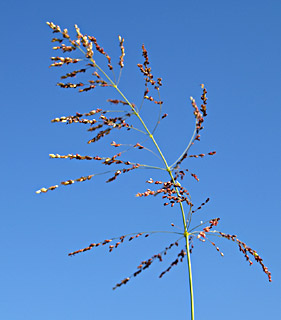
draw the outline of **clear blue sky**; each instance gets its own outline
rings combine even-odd
[[[163,207],[160,197],[151,199],[135,198],[135,194],[149,187],[143,182],[151,177],[158,178],[155,171],[132,172],[110,184],[105,184],[106,176],[39,195],[34,194],[39,188],[57,184],[61,181],[101,171],[95,162],[49,159],[48,153],[105,155],[101,144],[87,145],[88,134],[83,126],[56,124],[49,122],[53,118],[106,106],[106,98],[116,97],[111,90],[103,89],[84,94],[58,88],[55,84],[66,70],[49,68],[49,57],[58,54],[51,50],[51,31],[44,22],[51,21],[71,31],[74,24],[78,24],[83,32],[97,37],[98,41],[113,58],[119,55],[118,34],[125,38],[125,66],[120,87],[132,101],[138,104],[143,93],[142,77],[136,65],[143,62],[140,46],[145,43],[154,75],[163,77],[162,97],[164,111],[170,115],[162,123],[156,136],[169,162],[173,162],[185,147],[193,129],[192,112],[189,97],[201,98],[200,82],[208,88],[208,113],[201,143],[194,147],[194,154],[216,150],[217,156],[188,160],[185,164],[201,178],[199,183],[187,176],[185,184],[198,205],[208,197],[212,200],[197,216],[198,221],[216,217],[221,217],[220,230],[236,235],[259,252],[272,273],[273,282],[269,283],[259,265],[249,266],[234,244],[221,240],[216,242],[226,256],[221,257],[211,245],[196,242],[192,257],[194,279],[196,319],[277,319],[280,314],[281,283],[280,228],[280,134],[281,40],[281,1],[146,1],[20,1],[1,3],[1,135],[2,155],[0,159],[2,171],[0,241],[1,245],[0,302],[0,318],[7,320],[36,320],[175,319],[189,319],[188,281],[185,261],[160,280],[158,276],[178,252],[174,250],[163,263],[156,262],[138,277],[116,291],[111,289],[117,282],[135,271],[140,261],[148,258],[174,240],[173,236],[158,235],[124,244],[111,254],[104,247],[70,258],[66,253],[111,237],[144,230],[172,230],[170,222],[181,225],[180,211],[175,208]],[[145,162],[153,159],[143,151],[138,151],[127,158]],[[144,109],[146,115],[155,106],[147,103]],[[125,141],[125,135],[113,139]]]

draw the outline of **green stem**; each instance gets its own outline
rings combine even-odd
[[[194,300],[193,287],[192,274],[191,263],[190,250],[189,245],[188,234],[185,234],[186,243],[187,251],[188,270],[189,278],[189,288],[190,294],[191,312],[191,319],[194,320]]]
[[[190,296],[191,314],[191,320],[194,320],[194,300],[193,287],[192,276],[191,259],[190,254],[189,237],[189,233],[187,227],[184,209],[182,203],[183,202],[179,202],[182,215],[183,222],[184,228],[184,236],[186,241],[187,261],[188,265],[189,285]],[[180,195],[177,186],[176,188],[176,183],[172,174],[171,170],[169,169],[168,171],[173,182],[174,183],[176,192],[179,197],[180,197]]]

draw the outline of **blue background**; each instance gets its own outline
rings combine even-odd
[[[281,282],[280,231],[280,101],[281,1],[105,1],[51,1],[8,1],[1,3],[1,169],[1,222],[0,226],[1,262],[0,316],[4,320],[109,319],[189,319],[189,294],[186,262],[178,265],[159,281],[158,276],[174,258],[179,250],[173,250],[163,263],[155,262],[149,269],[116,291],[110,290],[115,284],[135,271],[141,261],[150,257],[175,240],[174,236],[156,235],[127,243],[110,253],[104,247],[70,258],[67,253],[113,236],[146,230],[172,230],[170,222],[182,226],[179,209],[163,207],[160,197],[135,198],[135,194],[151,186],[144,183],[149,178],[159,178],[156,171],[139,170],[120,177],[110,185],[104,182],[109,176],[98,176],[89,182],[79,183],[40,195],[35,194],[35,190],[57,184],[61,181],[102,171],[96,162],[89,162],[49,159],[48,153],[102,155],[112,152],[112,147],[103,149],[104,142],[126,142],[127,131],[91,146],[85,143],[91,137],[83,125],[52,124],[50,120],[54,117],[89,111],[94,108],[108,106],[105,99],[117,97],[113,91],[105,88],[82,94],[58,88],[56,83],[67,70],[49,68],[49,57],[59,55],[51,50],[51,31],[44,22],[51,21],[73,32],[72,26],[78,23],[82,32],[95,36],[117,64],[119,55],[118,34],[125,38],[125,66],[120,86],[130,100],[139,105],[143,92],[143,79],[136,65],[143,62],[140,46],[145,42],[154,76],[163,78],[162,94],[164,111],[170,115],[162,123],[156,136],[170,164],[182,152],[193,130],[193,117],[189,97],[193,96],[200,102],[200,83],[204,83],[208,91],[208,114],[200,143],[194,146],[192,154],[217,150],[217,156],[185,161],[185,165],[201,179],[199,183],[187,176],[184,183],[198,205],[209,196],[212,200],[196,217],[197,221],[221,217],[218,229],[234,235],[258,251],[272,273],[273,283],[269,282],[257,263],[250,267],[233,243],[218,239],[217,244],[225,254],[223,259],[210,244],[196,241],[192,257],[195,297],[196,319],[276,319],[280,313]],[[161,164],[146,152],[136,150],[125,159],[152,164]],[[155,105],[146,102],[143,115],[152,123]]]

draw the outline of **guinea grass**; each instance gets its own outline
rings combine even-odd
[[[209,202],[209,197],[195,209],[195,205],[192,201],[189,191],[182,186],[179,180],[183,180],[187,174],[199,182],[199,179],[195,173],[191,173],[187,168],[182,168],[184,161],[191,157],[196,158],[215,155],[215,150],[204,154],[190,154],[190,150],[194,144],[200,142],[200,136],[207,113],[207,90],[202,83],[201,106],[198,106],[194,98],[190,97],[191,104],[195,120],[194,130],[186,147],[181,154],[170,166],[155,137],[155,133],[160,123],[168,115],[162,112],[162,103],[160,95],[160,89],[162,85],[162,78],[155,79],[152,73],[147,52],[143,44],[142,48],[143,64],[137,65],[144,78],[144,85],[145,89],[141,104],[138,106],[129,100],[119,86],[125,57],[124,38],[118,36],[121,53],[118,64],[119,71],[118,78],[115,74],[111,58],[98,43],[95,37],[82,34],[79,28],[75,25],[76,35],[75,40],[71,38],[67,29],[62,30],[59,26],[51,22],[46,22],[57,37],[52,38],[52,42],[58,44],[52,48],[63,53],[71,54],[76,50],[82,57],[72,58],[64,56],[56,57],[51,57],[52,63],[49,67],[58,67],[84,64],[82,68],[66,73],[60,79],[73,79],[82,74],[93,72],[87,82],[57,82],[58,87],[69,89],[78,89],[80,93],[91,91],[98,87],[111,87],[118,93],[120,99],[107,99],[110,104],[121,106],[123,110],[105,110],[97,108],[86,113],[77,113],[72,116],[55,118],[51,121],[70,124],[75,123],[82,123],[88,125],[90,132],[98,132],[95,137],[88,141],[88,144],[95,143],[101,140],[106,136],[118,130],[127,130],[128,134],[133,130],[144,136],[144,143],[150,139],[154,149],[149,149],[142,143],[137,142],[133,145],[129,146],[112,141],[110,145],[114,148],[122,149],[116,154],[108,157],[73,154],[64,155],[50,154],[50,158],[85,160],[90,161],[97,161],[106,167],[111,166],[115,168],[74,179],[70,179],[60,182],[61,186],[90,180],[97,175],[112,175],[106,182],[111,182],[117,179],[120,174],[132,173],[132,171],[142,169],[166,171],[168,181],[149,180],[145,182],[156,186],[155,190],[148,189],[144,192],[140,192],[135,196],[142,197],[162,195],[163,205],[178,208],[182,219],[182,232],[160,231],[154,230],[128,234],[116,238],[106,239],[97,243],[92,243],[86,247],[69,253],[70,256],[85,252],[99,246],[108,246],[110,252],[126,241],[131,241],[142,236],[147,237],[153,234],[162,233],[172,233],[177,236],[177,240],[168,245],[160,252],[141,262],[134,273],[115,285],[114,289],[122,286],[148,268],[155,260],[161,262],[172,247],[177,247],[181,241],[184,241],[184,246],[169,267],[160,274],[161,278],[186,257],[189,286],[189,296],[190,320],[195,319],[191,256],[194,238],[204,242],[209,242],[223,257],[223,254],[211,238],[222,238],[233,241],[238,247],[251,266],[253,264],[252,259],[259,263],[271,282],[271,274],[261,258],[257,252],[238,239],[236,235],[232,235],[213,229],[218,225],[220,218],[216,217],[202,222],[198,225],[192,226],[192,215]],[[162,166],[157,166],[153,164],[135,163],[123,158],[126,153],[134,149],[147,150],[161,160]],[[159,108],[158,117],[154,126],[150,129],[143,115],[143,108],[144,102],[155,103]],[[108,70],[100,66],[96,61],[96,53],[106,58]],[[60,185],[55,185],[35,191],[39,194],[57,189]],[[140,128],[129,123],[132,118],[136,118]],[[155,94],[149,95],[150,89],[154,90]],[[108,114],[113,116],[108,118]]]

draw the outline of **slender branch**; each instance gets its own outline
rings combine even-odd
[[[127,128],[135,130],[143,134],[147,135],[147,133],[139,129],[132,126],[130,126]]]
[[[154,169],[166,171],[166,170],[167,169],[163,168],[160,167],[147,165],[141,164],[139,166],[139,170],[141,168],[145,168]]]
[[[155,132],[157,128],[160,123],[161,119],[162,108],[162,104],[160,104],[159,107],[158,119],[154,128],[152,131],[152,134],[154,134],[154,132]],[[158,87],[158,93],[159,101],[161,101],[160,92]]]
[[[195,128],[192,136],[188,144],[188,145],[184,151],[180,156],[170,167],[173,168],[183,156],[187,153],[191,146],[195,137],[195,135],[197,132],[197,119],[196,121]]]
[[[192,206],[190,206],[190,207],[187,220],[188,221],[187,230],[189,230],[190,224],[191,226],[192,214]],[[190,202],[191,200],[191,195],[190,197]]]
[[[203,222],[189,230],[190,235],[194,229],[195,230],[197,228],[202,226],[210,221],[211,219],[208,220]]]
[[[123,235],[125,236],[129,236],[138,234],[142,233],[143,234],[150,234],[161,233],[176,234],[184,236],[182,235],[185,235],[181,232],[165,231],[144,231],[140,232],[136,232]],[[115,240],[121,238],[119,237],[116,237],[112,238],[112,240]],[[181,239],[180,237],[179,239]]]

